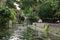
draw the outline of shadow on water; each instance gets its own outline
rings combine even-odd
[[[0,28],[0,40],[8,40],[12,33],[13,32],[12,29],[6,28]]]

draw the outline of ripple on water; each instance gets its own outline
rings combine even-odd
[[[23,36],[21,36],[22,31],[25,31],[26,27],[18,26],[17,28],[16,26],[16,30],[15,28],[13,35],[8,39],[11,40],[23,40],[19,38]]]
[[[11,39],[9,40],[20,40],[20,39],[16,37]]]

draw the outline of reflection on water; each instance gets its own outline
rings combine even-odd
[[[27,28],[20,25],[16,25],[18,26],[14,29],[14,33],[10,36],[9,40],[23,40],[21,39],[20,39],[22,31],[23,31]]]
[[[19,25],[16,25],[16,27],[12,29],[4,29],[4,28],[0,29],[0,40],[26,40],[31,38],[30,35],[32,35],[30,34],[30,31],[32,32],[32,30],[29,30],[29,28],[26,27],[19,24]],[[29,32],[28,32],[29,38],[28,38],[28,36],[26,36],[26,34],[24,35],[24,32],[23,31],[27,32],[27,30],[26,29],[28,29]],[[25,36],[27,37],[27,39],[25,39]],[[23,35],[24,35],[24,38]],[[23,32],[23,33],[22,32]],[[35,34],[34,34],[35,35]],[[34,39],[35,40],[35,39]],[[39,39],[38,39],[39,40]]]
[[[0,40],[8,40],[10,36],[12,33],[11,29],[12,30],[13,29],[4,28],[0,28]]]
[[[0,40],[33,40],[34,39],[34,40],[43,40],[44,39],[45,40],[45,39],[48,40],[49,39],[50,40],[50,38],[48,38],[48,36],[45,36],[45,33],[44,32],[42,32],[42,30],[39,27],[34,27],[33,25],[23,26],[22,25],[18,24],[15,25],[15,28],[10,28],[9,30],[8,28],[2,28],[0,27]],[[49,37],[52,36],[53,37],[51,34],[49,34]],[[42,38],[40,38],[42,36]],[[30,27],[30,28],[27,28]],[[32,28],[32,29],[29,29]],[[38,38],[38,39],[35,39]],[[33,29],[35,29],[33,30]],[[35,37],[37,37],[35,38]],[[37,35],[36,34],[37,34]]]
[[[11,29],[8,29],[0,28],[0,40],[28,40],[26,39],[31,40],[33,40],[33,37],[34,39],[35,40],[41,40],[39,39],[43,40],[41,38],[37,39],[34,38],[34,37],[38,37],[36,30],[32,30],[35,29],[34,27],[29,25],[29,27],[33,28],[31,29],[26,27],[28,26],[23,26],[19,24],[17,24],[16,23],[15,28]],[[26,35],[25,33],[26,31]],[[39,32],[39,34],[40,34],[40,33]],[[31,36],[32,36],[32,37],[31,38]]]
[[[4,29],[6,28],[0,28],[0,40],[21,40],[19,37],[21,36],[21,32],[27,28],[25,27],[24,27],[19,24],[20,25],[16,25],[16,27],[12,29],[6,29],[8,28]]]

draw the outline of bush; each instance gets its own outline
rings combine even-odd
[[[3,27],[1,26],[6,26],[6,25],[10,20],[14,19],[13,16],[10,11],[9,8],[1,8],[0,11],[0,26]],[[13,14],[14,14],[14,13],[13,12]]]

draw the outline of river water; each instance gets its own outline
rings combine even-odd
[[[16,24],[16,28],[14,29],[14,33],[10,36],[9,40],[23,40],[21,39],[19,38],[23,36],[21,36],[22,31],[23,31],[27,28],[19,24]]]
[[[25,27],[21,24],[17,24],[13,25],[16,27],[10,29],[0,28],[0,40],[23,40],[21,39],[19,38],[23,36],[21,35],[24,30],[25,32],[26,28],[27,27]]]
[[[21,24],[16,24],[16,28],[14,29],[14,33],[12,34],[8,40],[23,40],[23,39],[19,38],[23,36],[21,35],[23,31],[25,31],[27,27],[28,26],[19,25]],[[33,29],[36,29],[38,32],[39,37],[41,36],[42,30],[41,28],[37,26],[38,27],[35,27],[31,25],[32,26],[28,25]],[[48,40],[50,40],[50,38],[48,38]],[[41,39],[37,39],[39,40]],[[41,25],[40,24],[40,26],[41,26]],[[25,39],[24,38],[24,40],[25,40]],[[44,38],[44,40],[45,40],[45,39]],[[46,40],[47,40],[47,39],[46,39]]]
[[[7,33],[7,34],[4,35],[7,35],[8,34],[8,36],[6,38],[3,37],[3,39],[2,40],[26,40],[26,39],[22,39],[23,36],[22,36],[22,32],[25,31],[27,29],[27,26],[24,26],[22,24],[16,24],[14,29],[12,30],[13,31],[11,35],[9,35],[10,34],[10,32]],[[35,27],[33,25],[29,25],[29,27],[38,31],[38,34],[39,36],[38,37],[40,37],[42,31],[39,27]],[[3,32],[2,32],[3,33]],[[9,33],[9,34],[8,33]],[[38,40],[39,40],[39,39]]]

